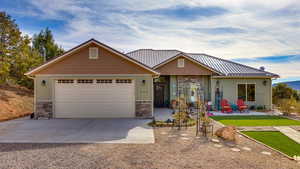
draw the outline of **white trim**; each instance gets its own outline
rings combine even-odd
[[[36,95],[37,93],[37,84],[36,83],[37,79],[35,77],[34,79],[34,113],[36,113],[37,99]]]
[[[216,72],[218,71],[212,69],[201,63],[197,61],[196,61],[188,56],[185,55],[181,53],[172,58],[153,67],[153,69],[156,69],[176,59],[180,57],[183,57],[191,61],[192,62],[197,64],[213,72],[219,74],[223,74],[219,72]]]
[[[237,82],[236,85],[236,100],[239,99],[238,96],[238,85],[241,84],[245,84],[246,86],[246,95],[245,102],[256,103],[257,98],[256,94],[257,96],[256,91],[256,83],[254,82],[249,82],[251,83],[245,82],[246,83],[242,82]],[[249,85],[254,84],[255,94],[254,92],[255,96],[254,95],[255,100],[253,101],[248,101],[248,98],[247,93],[248,95],[247,87],[248,83]]]
[[[142,101],[140,102],[145,101],[145,102],[148,101],[153,101],[151,100],[135,100],[138,101]]]
[[[125,54],[123,55],[107,47],[92,39],[88,42],[84,44],[82,44],[76,48],[50,61],[49,62],[42,65],[30,71],[25,73],[26,77],[27,76],[35,72],[44,68],[45,68],[51,64],[55,63],[62,59],[70,54],[75,53],[73,52],[77,51],[82,48],[91,44],[92,43],[94,43],[103,48],[125,59],[132,62],[149,71],[155,74],[159,75],[159,73],[134,60],[126,56]]]
[[[111,77],[120,76],[128,77],[133,76],[153,76],[149,74],[38,74],[40,75],[36,75],[36,77],[81,77],[79,76],[86,77],[99,77],[103,76],[104,77],[108,77],[113,76]]]
[[[152,112],[152,117],[154,117],[154,85],[153,87],[154,83],[153,78],[150,79],[152,79],[151,82],[151,87],[152,91],[151,89],[152,95],[151,93],[152,97],[152,106],[151,104]]]
[[[227,79],[271,79],[274,77],[266,76],[212,76],[212,78],[217,79],[221,78],[224,79],[222,78]]]
[[[56,81],[59,79],[52,79],[52,83],[51,81],[52,85],[52,98],[51,96],[52,102],[52,118],[56,118],[56,114],[55,105],[56,101],[55,100],[55,90],[57,83],[56,85]],[[75,81],[74,82],[75,84]]]

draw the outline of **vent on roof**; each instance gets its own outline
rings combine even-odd
[[[259,69],[263,71],[265,71],[265,67],[263,66],[262,65]]]
[[[178,59],[177,63],[178,61],[177,66],[179,68],[183,68],[184,66],[184,59]]]
[[[98,59],[98,48],[96,47],[90,47],[89,50],[89,59]]]

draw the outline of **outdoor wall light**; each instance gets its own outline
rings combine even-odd
[[[267,82],[265,79],[263,82],[264,87],[265,85],[266,87]]]
[[[41,84],[43,85],[41,86],[46,86],[46,81],[44,80],[42,80]]]
[[[145,84],[146,82],[146,80],[142,80],[142,83]]]

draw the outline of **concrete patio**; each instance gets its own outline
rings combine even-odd
[[[223,113],[219,111],[211,111],[209,112],[213,114],[213,116],[241,116],[258,115],[269,115],[268,113],[262,112],[251,111],[247,112],[241,112],[243,113],[236,111],[237,112],[227,113]],[[168,119],[172,119],[173,118],[172,115],[173,110],[168,108],[155,108],[154,111],[154,115],[156,120],[159,120],[164,121]]]

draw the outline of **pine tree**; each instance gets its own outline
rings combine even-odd
[[[39,52],[41,56],[43,56],[45,61],[52,59],[52,58],[60,55],[65,51],[55,43],[51,30],[48,28],[44,29],[46,30],[40,30],[42,31],[38,34],[33,36],[33,40],[32,44],[33,48]]]
[[[13,19],[8,15],[4,12],[0,12],[0,83],[8,83],[8,82],[17,84],[22,85],[29,88],[33,88],[33,81],[24,75],[24,73],[37,66],[42,63],[42,58],[37,51],[36,51],[30,46],[31,40],[28,36],[22,36],[22,35],[17,25]]]
[[[18,54],[20,47],[20,42],[22,41],[21,32],[20,32],[18,27],[14,20],[8,15],[4,12],[0,12],[0,73],[1,77],[0,78],[0,82],[7,82],[9,78],[10,74],[10,69],[11,65],[14,61],[14,57]]]

